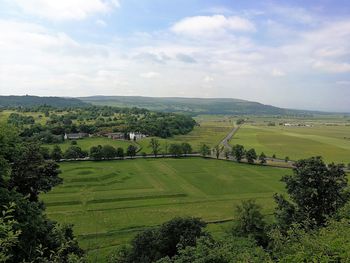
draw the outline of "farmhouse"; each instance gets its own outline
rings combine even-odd
[[[137,140],[147,137],[146,135],[138,132],[130,132],[129,135],[130,140]]]
[[[86,133],[75,133],[67,134],[67,132],[64,136],[64,139],[67,140],[72,140],[81,139],[88,136],[88,134]]]
[[[110,139],[117,140],[124,139],[125,135],[124,137],[124,133],[118,132],[114,133],[108,133],[104,135]]]

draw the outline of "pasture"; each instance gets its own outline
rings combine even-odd
[[[331,126],[316,123],[309,127],[302,127],[292,126],[294,127],[279,126],[245,125],[239,130],[231,141],[231,145],[237,144],[241,144],[248,148],[255,148],[258,154],[262,152],[269,156],[276,154],[277,158],[283,158],[286,156],[293,160],[315,156],[322,156],[326,162],[338,162],[346,164],[350,162],[350,126],[340,124]]]
[[[264,214],[269,214],[273,212],[274,203],[272,197],[274,193],[283,191],[284,187],[280,180],[282,175],[292,172],[288,169],[276,168],[242,164],[227,161],[197,158],[176,159],[167,158],[163,159],[143,159],[118,161],[82,162],[73,162],[61,163],[63,184],[57,187],[47,194],[40,195],[47,207],[47,213],[49,217],[62,223],[74,223],[74,230],[82,247],[88,251],[89,258],[97,262],[103,261],[106,254],[118,246],[126,242],[139,231],[149,227],[158,225],[176,216],[191,216],[200,217],[209,222],[217,222],[234,219],[234,206],[243,199],[254,198],[262,205]],[[208,229],[218,235],[223,232],[224,224],[209,224]]]
[[[180,143],[185,142],[190,143],[192,147],[194,152],[198,152],[200,145],[204,143],[213,148],[222,141],[225,137],[234,127],[232,118],[225,116],[221,116],[215,115],[211,116],[207,115],[199,115],[195,119],[199,125],[195,127],[193,131],[185,135],[178,135],[171,138],[163,139],[157,138],[161,144],[161,152],[166,152],[166,148],[172,143]],[[139,152],[151,153],[151,149],[149,147],[149,143],[152,138],[146,138],[136,142],[143,148]]]

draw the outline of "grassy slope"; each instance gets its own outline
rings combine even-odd
[[[336,126],[316,125],[312,127],[284,127],[278,126],[274,127],[245,125],[244,127],[240,129],[231,142],[231,144],[241,144],[248,148],[252,147],[256,149],[258,153],[263,152],[270,156],[275,153],[278,157],[283,158],[287,156],[294,160],[302,158],[306,158],[311,156],[320,155],[328,162],[334,161],[337,162],[350,163],[350,126]]]
[[[82,246],[89,251],[90,258],[97,256],[99,261],[107,251],[131,238],[138,231],[144,228],[160,224],[176,216],[197,216],[209,221],[229,219],[234,216],[233,206],[245,198],[256,198],[263,207],[265,213],[271,213],[273,206],[272,195],[276,192],[281,192],[283,187],[279,179],[290,170],[276,168],[253,166],[221,161],[192,158],[188,159],[131,160],[102,162],[84,162],[62,163],[62,175],[65,183],[42,197],[47,206],[47,212],[50,217],[60,222],[73,223],[77,235]],[[212,225],[208,228],[215,232],[220,232],[220,226]]]

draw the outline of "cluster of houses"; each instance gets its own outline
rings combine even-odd
[[[147,137],[147,135],[137,132],[121,133],[123,132],[116,132],[112,133],[100,133],[100,137],[101,136],[107,137],[114,140],[138,140]],[[92,134],[84,133],[71,133],[67,134],[67,132],[64,136],[64,139],[67,140],[75,140],[82,139],[88,137],[93,137],[93,135]]]
[[[297,123],[284,123],[283,126],[288,127],[311,127],[313,126],[309,124]]]

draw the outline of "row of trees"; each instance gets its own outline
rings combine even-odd
[[[197,218],[176,218],[158,227],[144,231],[136,236],[129,245],[122,247],[109,256],[109,263],[138,263],[155,262],[159,263],[216,262],[224,263],[235,262],[349,262],[350,232],[350,194],[346,176],[341,165],[331,164],[327,166],[320,157],[314,157],[296,162],[292,175],[284,176],[282,180],[285,184],[288,198],[277,194],[274,197],[276,203],[275,218],[271,223],[267,223],[260,206],[253,200],[244,201],[235,208],[235,219],[224,238],[217,240],[210,235],[205,229],[205,223]]]
[[[76,159],[90,157],[91,159],[98,160],[106,159],[123,158],[126,156],[133,157],[137,154],[137,147],[133,145],[128,145],[126,152],[120,147],[116,148],[110,145],[104,145],[92,146],[89,151],[85,151],[81,149],[78,145],[72,145],[66,149],[65,153],[58,145],[55,145],[51,152],[46,148],[41,148],[40,150],[45,158],[46,159],[51,159],[56,161],[60,161],[62,159]]]
[[[173,143],[168,145],[167,143],[165,144],[163,154],[167,155],[168,154],[172,155],[174,157],[179,157],[185,155],[185,156],[192,153],[192,147],[189,143],[183,142],[185,143]],[[159,140],[155,138],[152,138],[149,143],[149,147],[151,150],[153,155],[156,157],[159,155],[162,149]]]

